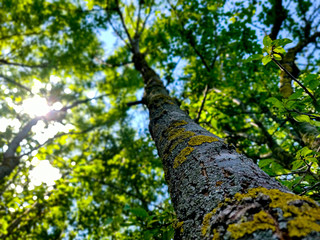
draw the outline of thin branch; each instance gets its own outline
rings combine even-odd
[[[303,40],[299,42],[296,46],[288,50],[288,54],[287,52],[286,56],[291,54],[295,55],[294,56],[310,43],[317,43],[316,40],[319,36],[320,38],[320,32],[315,32],[314,34],[309,37],[308,35],[304,40]]]
[[[108,67],[112,67],[112,68],[116,67],[120,67],[125,66],[131,64],[133,64],[133,61],[126,61],[128,62],[118,63],[112,63],[112,64],[107,62],[103,62],[102,64],[107,66]]]
[[[128,107],[137,105],[141,104],[145,104],[145,101],[143,100],[137,100],[139,101],[128,102],[127,105]]]
[[[0,77],[4,79],[4,80],[17,86],[27,91],[33,95],[33,94],[30,88],[27,87],[23,85],[8,77],[4,75],[0,74]]]
[[[201,115],[201,113],[204,107],[208,92],[209,92],[209,88],[207,83],[206,85],[203,93],[203,101],[202,99],[201,105],[198,112],[197,116],[195,120],[196,123],[198,123]]]
[[[183,53],[182,55],[175,64],[174,68],[172,69],[171,69],[170,73],[171,71],[171,76],[175,71],[183,56]],[[166,87],[168,87],[168,86],[171,82],[168,80],[167,79]]]
[[[48,63],[38,64],[40,65],[34,65],[24,64],[20,63],[10,62],[4,59],[0,59],[0,64],[10,65],[15,66],[23,67],[32,68],[44,68],[48,66]]]
[[[310,15],[310,17],[308,21],[311,22],[313,22],[319,15],[320,3],[317,7],[316,6],[314,10]]]
[[[141,10],[142,2],[144,1],[139,0],[138,13],[137,23],[136,26],[135,35],[139,35],[139,27],[141,19]]]
[[[270,177],[278,177],[291,175],[298,174],[296,175],[303,174],[304,174],[308,172],[309,171],[305,170],[302,171],[303,168],[307,167],[306,165],[296,170],[291,171],[290,173],[286,173],[274,175],[270,175]]]
[[[205,58],[202,54],[197,48],[195,39],[193,35],[190,31],[188,31],[181,25],[181,29],[180,31],[182,35],[186,37],[187,41],[193,49],[198,56],[208,72],[209,73],[210,73],[215,61],[217,57],[217,53],[213,60],[211,66],[209,66]],[[178,18],[179,22],[181,23],[181,21],[179,15],[176,10],[175,5],[174,7],[170,1],[168,1],[168,2]]]
[[[84,99],[85,100],[80,100],[76,101],[70,105],[68,106],[66,106],[62,108],[58,111],[67,111],[67,110],[72,108],[80,104],[89,102],[96,99],[102,98],[106,96],[108,96],[108,94],[102,94],[104,95],[100,95],[96,97]]]
[[[7,232],[9,232],[5,235],[0,235],[1,240],[2,239],[6,239],[8,237],[12,234],[14,229],[18,228],[18,230],[21,226],[20,223],[22,222],[22,218],[26,216],[30,213],[30,211],[45,205],[37,200],[29,207],[23,211],[23,213],[11,222],[7,228]],[[49,196],[54,192],[52,191],[46,191],[45,195],[48,196]],[[63,180],[67,174],[68,173],[63,173],[61,177]],[[52,187],[55,189],[56,189],[57,185],[56,184]],[[41,212],[41,216],[43,213],[44,212]],[[41,217],[39,216],[37,215],[37,217]]]
[[[10,236],[13,230],[18,227],[18,226],[21,222],[23,217],[29,214],[29,212],[40,205],[39,201],[37,201],[33,203],[31,207],[27,208],[22,214],[11,222],[7,228],[7,232],[9,232],[5,235],[0,236],[2,237],[0,238],[5,239],[9,236]]]
[[[269,133],[267,129],[263,124],[254,114],[250,115],[254,122],[259,128],[265,137],[266,139],[266,143],[274,155],[277,159],[280,164],[285,167],[290,167],[291,165],[291,159],[293,159],[293,156],[282,148],[274,139]]]
[[[7,181],[5,186],[1,189],[0,194],[1,197],[3,194],[11,184],[15,181],[19,174],[19,171],[16,171],[16,173],[14,175],[10,180],[11,181]],[[20,168],[19,166],[18,170]]]
[[[310,91],[305,87],[304,87],[302,83],[297,79],[285,68],[274,58],[272,58],[272,61],[283,71],[290,76],[290,78],[296,82],[312,99],[317,107],[318,107],[318,104],[316,99]]]
[[[1,36],[0,39],[1,40],[3,40],[11,38],[17,36],[28,36],[40,34],[42,32],[30,32],[32,33],[28,33],[20,34],[18,33],[10,35],[5,36]]]
[[[309,191],[315,188],[320,185],[320,182],[317,183],[310,187],[306,189],[306,190],[299,194],[300,196],[305,194]]]
[[[30,150],[30,151],[18,156],[19,160],[20,159],[24,156],[28,156],[30,154],[35,150],[39,149],[44,146],[56,139],[57,139],[63,136],[70,135],[79,135],[84,134],[98,127],[99,126],[93,126],[83,131],[79,132],[73,132],[63,133],[57,134],[51,138],[47,139],[44,143],[38,145]]]
[[[120,17],[121,23],[125,31],[131,45],[132,48],[134,45],[134,43],[130,35],[125,23],[122,12],[121,11],[119,4],[119,1],[118,0],[116,1],[117,5],[116,9],[115,9],[119,16]]]
[[[148,209],[147,207],[147,203],[142,194],[138,191],[135,191],[138,193],[136,194],[132,191],[128,191],[125,189],[115,185],[114,183],[109,183],[102,180],[97,179],[93,178],[91,178],[93,181],[98,182],[101,184],[106,186],[111,189],[116,190],[116,191],[131,197],[139,199],[142,203],[142,205],[144,205],[146,210]],[[83,177],[88,177],[81,174],[78,176]]]
[[[320,120],[320,116],[317,116],[313,114],[301,112],[297,110],[294,109],[294,110],[285,109],[289,112],[294,112],[299,114],[308,116],[317,120]]]
[[[115,25],[113,25],[111,20],[108,20],[109,23],[111,27],[116,34],[125,44],[128,48],[130,51],[131,49],[130,45],[125,41],[125,40],[120,33],[114,26]]]
[[[152,12],[152,6],[153,2],[152,1],[150,8],[150,10],[143,23],[141,30],[139,34],[139,36],[141,36],[145,29],[146,25],[147,22]]]
[[[304,179],[310,170],[311,167],[313,163],[310,164],[310,165],[306,163],[306,164],[308,167],[306,170],[306,171],[301,178],[297,183],[293,185],[291,189],[293,189],[301,183]]]

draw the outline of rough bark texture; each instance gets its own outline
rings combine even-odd
[[[287,189],[264,173],[252,160],[243,155],[236,152],[235,148],[225,143],[220,139],[197,124],[184,112],[179,107],[174,99],[170,97],[159,77],[147,64],[142,54],[135,52],[133,59],[136,69],[142,74],[145,85],[145,94],[144,101],[149,109],[150,121],[149,129],[157,147],[159,155],[162,159],[166,179],[174,208],[176,212],[179,222],[176,230],[175,239],[291,239],[308,236],[304,239],[319,239],[320,226],[316,222],[320,220],[320,208],[314,201],[291,194]]]

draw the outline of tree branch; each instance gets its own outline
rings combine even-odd
[[[285,68],[274,58],[272,58],[272,61],[283,71],[290,76],[290,78],[296,82],[312,99],[314,103],[317,107],[319,107],[316,99],[310,91],[305,87],[304,87],[302,83],[297,79]]]
[[[26,138],[30,131],[33,126],[37,124],[37,122],[42,118],[40,117],[36,117],[27,123],[8,145],[8,149],[6,151],[3,155],[3,160],[0,166],[0,180],[9,175],[13,170],[19,163],[19,158],[15,157],[15,153],[21,141]]]
[[[113,25],[111,20],[108,20],[109,23],[111,27],[118,37],[123,41],[130,51],[131,51],[131,47],[130,46],[121,35],[119,31],[113,26],[115,25]]]
[[[0,64],[9,65],[22,67],[33,68],[44,68],[48,66],[48,63],[45,63],[37,65],[33,65],[18,63],[10,62],[4,59],[0,59]]]
[[[18,227],[21,222],[23,217],[29,214],[29,212],[35,208],[36,208],[41,205],[40,204],[39,201],[37,201],[33,203],[31,207],[27,208],[22,214],[11,222],[7,228],[7,232],[9,232],[5,235],[1,235],[1,238],[4,239],[5,239],[12,234],[13,230]]]
[[[40,34],[42,32],[32,32],[28,33],[20,34],[18,33],[5,36],[1,36],[0,39],[1,40],[3,40],[11,38],[17,36],[28,36]]]
[[[136,100],[138,101],[128,102],[127,105],[128,107],[137,105],[141,104],[145,104],[145,101],[143,100]]]
[[[310,187],[306,189],[306,190],[299,194],[301,196],[305,195],[307,192],[315,188],[320,185],[320,182],[317,183]]]
[[[30,88],[27,87],[23,85],[8,77],[4,75],[0,74],[0,77],[4,79],[4,80],[17,86],[27,91],[33,95],[33,94]]]
[[[141,30],[139,34],[139,36],[141,36],[145,29],[146,25],[147,22],[152,12],[152,8],[153,0],[150,7],[150,10],[143,23]]]
[[[135,35],[139,35],[139,27],[141,19],[141,10],[142,2],[144,1],[139,0],[138,13],[137,22],[135,31]]]
[[[271,10],[274,15],[274,23],[272,27],[271,32],[269,35],[272,40],[275,40],[281,28],[281,26],[283,22],[286,18],[287,17],[287,13],[282,4],[282,0],[276,0],[278,1],[274,1],[274,4]]]
[[[125,31],[131,45],[131,50],[133,51],[135,49],[132,49],[134,47],[134,43],[131,37],[131,35],[130,35],[125,23],[122,12],[121,11],[119,4],[119,2],[120,1],[116,0],[117,7],[115,8],[117,9],[115,9],[119,16],[121,21],[121,23]]]
[[[196,118],[195,121],[197,123],[199,122],[202,110],[203,110],[207,95],[209,91],[209,89],[208,84],[206,84],[203,94],[203,99]]]
[[[6,151],[3,155],[3,161],[1,165],[0,166],[0,180],[9,175],[13,170],[19,163],[20,159],[23,155],[19,156],[15,156],[17,149],[22,141],[27,137],[33,126],[37,124],[38,121],[42,119],[51,121],[53,120],[57,120],[57,118],[61,112],[65,112],[69,109],[73,108],[79,105],[80,104],[86,103],[94,99],[100,98],[107,95],[103,95],[93,98],[75,101],[73,104],[64,107],[59,110],[54,110],[50,111],[47,115],[33,118],[29,121],[13,139],[8,145],[8,149]]]

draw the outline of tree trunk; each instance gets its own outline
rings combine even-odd
[[[180,108],[174,99],[170,97],[158,75],[150,68],[145,60],[144,55],[136,51],[133,57],[135,68],[142,74],[145,85],[145,93],[144,100],[149,110],[150,121],[149,129],[163,162],[164,171],[172,202],[179,221],[176,225],[175,239],[291,239],[303,237],[307,239],[319,239],[320,226],[315,222],[320,220],[320,209],[316,202],[310,199],[292,194],[286,188],[263,172],[252,160],[241,154],[237,153],[234,147],[226,144],[220,139],[197,124],[184,112]]]
[[[318,137],[320,133],[317,128],[309,123],[305,122],[298,122],[292,119],[291,120],[292,126],[304,144],[311,149],[315,151],[319,151],[320,145],[320,137]],[[297,53],[301,51],[306,44],[300,41],[296,46],[288,50],[288,52],[283,58],[282,63],[284,68],[291,73],[294,77],[298,77],[300,71],[295,62],[294,63]],[[280,81],[280,92],[283,98],[289,98],[294,91],[292,85],[292,79],[288,74],[281,70]]]

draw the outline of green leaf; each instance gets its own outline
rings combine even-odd
[[[127,204],[126,204],[123,209],[126,210],[130,210],[130,206]]]
[[[282,109],[284,108],[283,103],[276,98],[274,97],[270,97],[272,98],[268,98],[267,101],[268,102],[272,103],[273,107],[278,107],[276,108]]]
[[[258,164],[260,168],[267,167],[265,166],[271,165],[269,164],[275,161],[272,159],[261,159],[263,160],[259,160]]]
[[[279,164],[275,162],[274,161],[271,165],[271,170],[276,174],[282,174],[286,172],[284,168]]]
[[[235,17],[231,17],[230,20],[233,24],[234,23],[236,22],[236,18]]]
[[[282,46],[282,47],[292,42],[293,41],[287,38],[283,38],[285,39],[278,39],[273,41],[272,44],[273,46],[278,47],[278,46]]]
[[[320,127],[320,122],[318,121],[310,121],[311,124],[315,126]]]
[[[292,165],[292,169],[290,170],[296,170],[299,169],[302,165],[303,167],[304,161],[303,160],[297,160],[293,162]]]
[[[267,48],[271,46],[272,42],[271,38],[267,35],[266,35],[263,40],[263,45]]]
[[[247,62],[249,62],[255,60],[260,60],[264,57],[263,56],[262,54],[255,54],[253,55],[252,55],[244,61]]]
[[[262,53],[268,53],[268,50],[265,46],[262,50]]]
[[[299,115],[293,118],[295,119],[295,120],[299,122],[310,122],[310,120],[309,116],[305,115]]]
[[[316,163],[318,162],[317,158],[313,157],[307,157],[306,160],[307,161],[311,162]]]
[[[92,10],[92,9],[94,5],[94,0],[86,0],[87,4],[88,10]]]
[[[149,216],[147,211],[145,209],[141,208],[133,208],[129,210],[134,214],[134,215],[138,217],[145,218]]]
[[[271,59],[270,55],[268,55],[264,57],[263,56],[262,61],[263,65],[265,65],[269,63],[272,59]]]
[[[308,74],[303,80],[306,84],[306,86],[312,90],[316,89],[319,85],[319,80],[318,78],[317,80],[318,76],[317,74]]]
[[[274,59],[279,60],[283,59],[282,58],[279,54],[273,54]]]
[[[297,91],[296,89],[296,92],[292,94],[289,98],[290,99],[297,99],[303,96],[303,90],[302,89],[298,89]]]
[[[304,157],[305,156],[306,156],[311,153],[312,153],[312,150],[307,147],[305,147],[300,150],[298,152],[299,155]]]
[[[110,225],[108,224],[112,223],[113,219],[111,218],[107,218],[105,222],[103,223],[106,225]]]
[[[273,51],[281,54],[285,54],[287,52],[281,47],[277,47],[273,49]]]

